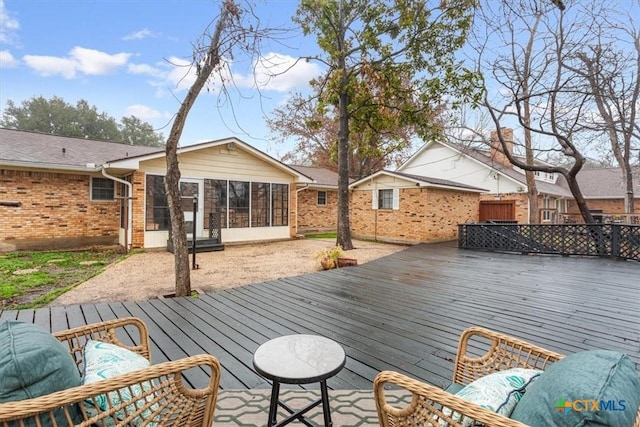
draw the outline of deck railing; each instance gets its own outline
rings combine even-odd
[[[546,254],[602,256],[640,261],[640,225],[606,224],[508,224],[474,223],[458,225],[458,248],[503,252],[536,253]]]

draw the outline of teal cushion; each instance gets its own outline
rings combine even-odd
[[[640,379],[632,363],[625,354],[604,350],[593,350],[572,354],[553,364],[530,386],[512,413],[511,418],[529,425],[580,426],[598,425],[617,426],[632,426],[640,403]]]
[[[482,377],[474,381],[455,393],[455,395],[480,406],[488,410],[508,417],[525,392],[526,388],[540,376],[542,371],[533,369],[519,368],[506,369],[508,370],[497,371],[493,373]],[[443,408],[443,414],[450,416],[456,421],[460,421],[462,426],[469,427],[473,425],[473,420],[467,417],[463,417],[458,413],[453,412],[448,408]]]
[[[151,365],[149,360],[137,353],[113,344],[89,340],[83,350],[84,370],[82,382],[88,384],[143,369]],[[143,394],[151,390],[152,386],[151,382],[145,382],[140,385],[136,384],[117,390],[108,393],[108,401],[106,395],[99,395],[93,399],[89,399],[87,403],[94,404],[101,410],[105,410],[109,408],[109,400],[114,406],[124,402],[132,402],[127,407],[127,412],[131,413],[137,408],[143,408],[146,404],[145,399],[136,399]],[[151,411],[158,408],[158,404],[152,404],[150,408],[143,410],[140,416],[134,420],[133,424],[137,425],[142,419],[150,419]],[[115,413],[117,418],[124,419],[126,415],[124,410],[120,410]]]
[[[7,321],[0,324],[0,402],[19,401],[41,396],[81,385],[81,378],[75,363],[67,348],[47,331],[35,324],[13,321]],[[72,416],[76,417],[80,415],[78,406],[71,407]]]

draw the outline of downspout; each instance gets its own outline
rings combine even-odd
[[[125,230],[125,251],[129,252],[131,244],[132,236],[132,224],[133,220],[132,215],[132,200],[133,202],[132,193],[132,183],[113,176],[107,174],[104,164],[100,166],[102,175],[111,180],[124,184],[128,187],[128,194],[127,201],[128,199],[127,216],[127,230]]]
[[[298,226],[298,214],[299,210],[298,195],[299,192],[305,190],[309,188],[309,184],[307,184],[303,187],[295,190],[296,204],[296,208],[295,223],[296,235],[300,234],[299,233]]]

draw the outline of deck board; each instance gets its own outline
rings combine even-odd
[[[54,331],[87,323],[128,316],[137,316],[144,320],[150,330],[152,358],[155,363],[201,353],[214,354],[223,364],[222,389],[265,389],[270,385],[252,370],[252,355],[259,345],[271,338],[292,333],[315,333],[332,338],[344,346],[348,357],[345,369],[327,382],[332,389],[370,389],[376,372],[386,369],[395,370],[439,386],[450,382],[458,337],[463,329],[472,325],[480,325],[519,337],[563,354],[587,349],[604,348],[626,352],[640,371],[640,263],[607,259],[490,253],[457,249],[453,243],[419,245],[363,265],[287,278],[208,293],[197,297],[76,305],[29,310],[0,312],[0,320],[16,319],[36,323]],[[190,371],[186,377],[190,385],[203,385],[204,371]]]

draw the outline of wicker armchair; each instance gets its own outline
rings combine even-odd
[[[456,421],[443,412],[443,408],[449,408],[448,414],[457,413],[473,421],[486,426],[525,427],[527,425],[490,411],[441,389],[392,371],[383,371],[377,375],[374,381],[374,393],[380,426],[385,427],[402,426],[406,427],[429,426],[461,426],[462,420]],[[565,356],[518,339],[480,327],[472,327],[465,330],[460,337],[454,368],[453,383],[465,385],[494,372],[514,368],[528,368],[544,370],[548,366]],[[385,386],[404,389],[412,394],[410,404],[400,409],[388,404],[385,397]],[[639,407],[633,427],[640,427],[640,409]]]
[[[460,426],[462,421],[456,421],[442,411],[443,406],[485,425],[512,427],[521,427],[525,424],[504,417],[438,388],[392,371],[385,371],[378,374],[374,382],[374,392],[380,424],[382,427],[435,425]],[[454,367],[453,382],[466,385],[483,376],[498,371],[513,368],[532,368],[544,370],[546,366],[562,358],[562,355],[528,343],[524,341],[479,327],[471,327],[464,331],[460,338]],[[392,407],[386,402],[384,389],[386,385],[393,385],[411,392],[412,399],[408,406],[401,408]],[[476,353],[479,346],[488,347],[485,354],[478,357],[471,354],[470,342]],[[433,420],[439,418],[439,423]]]
[[[0,426],[19,425],[60,425],[58,421],[63,413],[68,425],[73,425],[71,408],[78,404],[83,417],[82,426],[115,424],[119,426],[152,424],[158,426],[208,426],[212,425],[219,384],[221,368],[216,358],[210,355],[200,355],[154,365],[144,369],[90,384],[83,385],[32,399],[0,404]],[[150,360],[149,337],[145,324],[138,318],[124,318],[75,328],[53,334],[57,339],[69,346],[69,350],[81,373],[83,345],[90,339],[115,344],[140,354]],[[89,413],[81,403],[85,400],[107,393],[147,383],[152,385],[136,397],[145,405],[136,405],[126,402],[116,405],[107,399],[107,410]],[[183,384],[182,373],[191,368],[208,370],[211,378],[207,387],[202,389],[190,389]],[[122,341],[128,341],[139,339],[139,344],[127,345]]]

